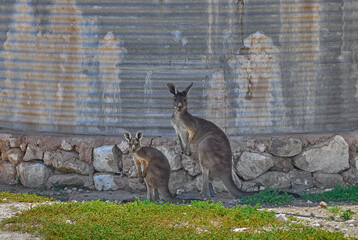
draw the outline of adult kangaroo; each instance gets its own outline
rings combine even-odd
[[[187,96],[194,83],[192,83],[180,93],[173,83],[168,83],[167,85],[169,90],[173,95],[174,112],[171,119],[171,123],[175,130],[178,136],[181,149],[183,154],[189,156],[195,161],[199,161],[202,169],[203,186],[200,194],[203,199],[209,199],[213,193],[211,181],[215,178],[219,178],[224,184],[230,193],[236,198],[242,197],[245,194],[239,190],[235,184],[232,177],[232,153],[230,143],[225,133],[213,123],[204,119],[191,115],[187,109]]]

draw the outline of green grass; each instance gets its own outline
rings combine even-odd
[[[358,201],[358,186],[352,186],[346,187],[341,185],[337,185],[335,188],[329,191],[321,193],[307,194],[309,193],[302,193],[301,196],[304,200],[309,200],[313,202],[321,202],[319,201],[332,202],[344,201],[346,202],[357,203]]]
[[[315,202],[325,201],[326,202],[338,202],[342,201],[354,203],[358,203],[358,187],[353,185],[353,186],[346,187],[338,184],[335,188],[329,191],[321,193],[309,193],[305,192],[301,193],[301,199],[308,200]],[[265,189],[259,193],[249,197],[244,197],[240,199],[240,203],[247,204],[255,205],[259,204],[264,205],[264,204],[279,205],[286,205],[292,203],[293,196],[285,192],[275,190]]]
[[[330,213],[336,214],[340,213],[342,211],[342,207],[336,205],[332,205],[334,206],[327,208],[327,211],[332,212]]]
[[[277,191],[276,189],[272,190],[271,190],[267,188],[259,193],[249,197],[244,197],[240,199],[240,203],[245,204],[257,205],[258,204],[265,204],[284,205],[289,204],[293,201],[293,196],[285,192]]]
[[[340,214],[340,218],[346,221],[352,218],[353,215],[357,213],[355,212],[354,212],[349,209],[343,211],[342,207],[334,205],[331,207],[323,207],[323,209],[325,209],[330,212],[336,215]],[[329,215],[328,220],[334,220],[334,217]]]
[[[1,193],[0,191],[0,203],[13,202],[25,202],[29,203],[40,202],[45,202],[54,200],[53,198],[49,198],[44,196],[39,196],[35,194],[23,193],[11,193],[2,191]]]
[[[190,204],[177,205],[171,204],[157,204],[146,201],[137,201],[125,204],[121,203],[117,204],[103,201],[56,203],[40,205],[18,214],[11,218],[3,220],[0,224],[1,229],[12,231],[21,231],[28,232],[46,239],[178,239],[298,239],[343,239],[343,233],[333,233],[297,224],[292,225],[284,222],[276,221],[273,213],[250,206],[238,206],[230,209],[219,203],[211,203],[207,201],[194,201]],[[235,232],[234,229],[245,229],[243,232]]]
[[[355,213],[356,212],[354,212],[349,209],[347,210],[346,210],[342,213],[341,217],[342,219],[347,220],[351,219],[352,217]]]

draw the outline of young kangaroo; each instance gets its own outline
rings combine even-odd
[[[168,186],[170,174],[170,166],[168,161],[164,154],[158,150],[154,148],[150,147],[141,147],[141,140],[143,136],[143,132],[139,131],[133,138],[129,132],[125,132],[124,135],[128,142],[130,150],[133,152],[133,158],[138,171],[138,175],[140,182],[145,181],[147,188],[147,197],[150,198],[150,201],[154,202],[159,200],[159,193],[163,200],[167,202],[176,202],[179,200],[172,197],[169,190]]]
[[[190,156],[195,161],[199,161],[201,165],[202,170],[203,186],[200,194],[202,199],[209,199],[213,193],[211,182],[213,178],[219,178],[234,197],[239,198],[245,194],[239,190],[235,184],[232,177],[232,153],[230,144],[228,138],[222,130],[213,123],[204,119],[191,115],[187,110],[187,96],[193,84],[192,82],[184,91],[180,92],[177,89],[174,84],[168,83],[168,89],[174,96],[173,100],[174,104],[174,112],[171,119],[171,123],[175,130],[178,136],[181,149],[184,154]]]

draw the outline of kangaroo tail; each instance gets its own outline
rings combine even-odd
[[[161,187],[163,188],[159,188],[158,190],[161,196],[165,202],[179,203],[183,203],[183,200],[181,200],[175,197],[174,198],[170,192],[168,187]]]
[[[247,194],[239,190],[239,189],[234,182],[231,175],[225,175],[220,178],[221,180],[224,184],[228,191],[236,198],[240,198],[246,195],[248,195]]]

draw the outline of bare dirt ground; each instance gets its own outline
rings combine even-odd
[[[266,209],[273,212],[277,215],[284,214],[283,220],[292,216],[294,222],[303,223],[308,226],[325,229],[331,231],[339,231],[345,233],[346,237],[358,238],[358,205],[354,205],[345,203],[339,203],[329,204],[328,209],[334,205],[340,207],[340,214],[334,214],[327,210],[319,206],[319,203],[313,203],[298,199],[295,199],[291,205],[287,206],[267,206],[263,205],[260,209]],[[132,193],[120,190],[116,191],[97,191],[77,189],[71,188],[72,189],[52,190],[31,189],[18,185],[13,186],[5,185],[0,183],[0,191],[14,192],[19,193],[35,193],[55,198],[64,201],[70,201],[75,200],[80,201],[103,200],[103,201],[124,202],[132,201],[137,197],[143,200],[145,199],[145,194],[141,192],[136,193]],[[15,215],[15,214],[37,205],[33,203],[0,203],[0,221]],[[0,231],[0,239],[14,239],[18,240],[41,239],[26,233]],[[238,204],[238,201],[232,198],[230,194],[226,193],[219,193],[211,200],[217,202],[221,202],[228,207],[232,207]],[[344,220],[340,217],[345,210],[350,210],[355,213],[349,220]]]

